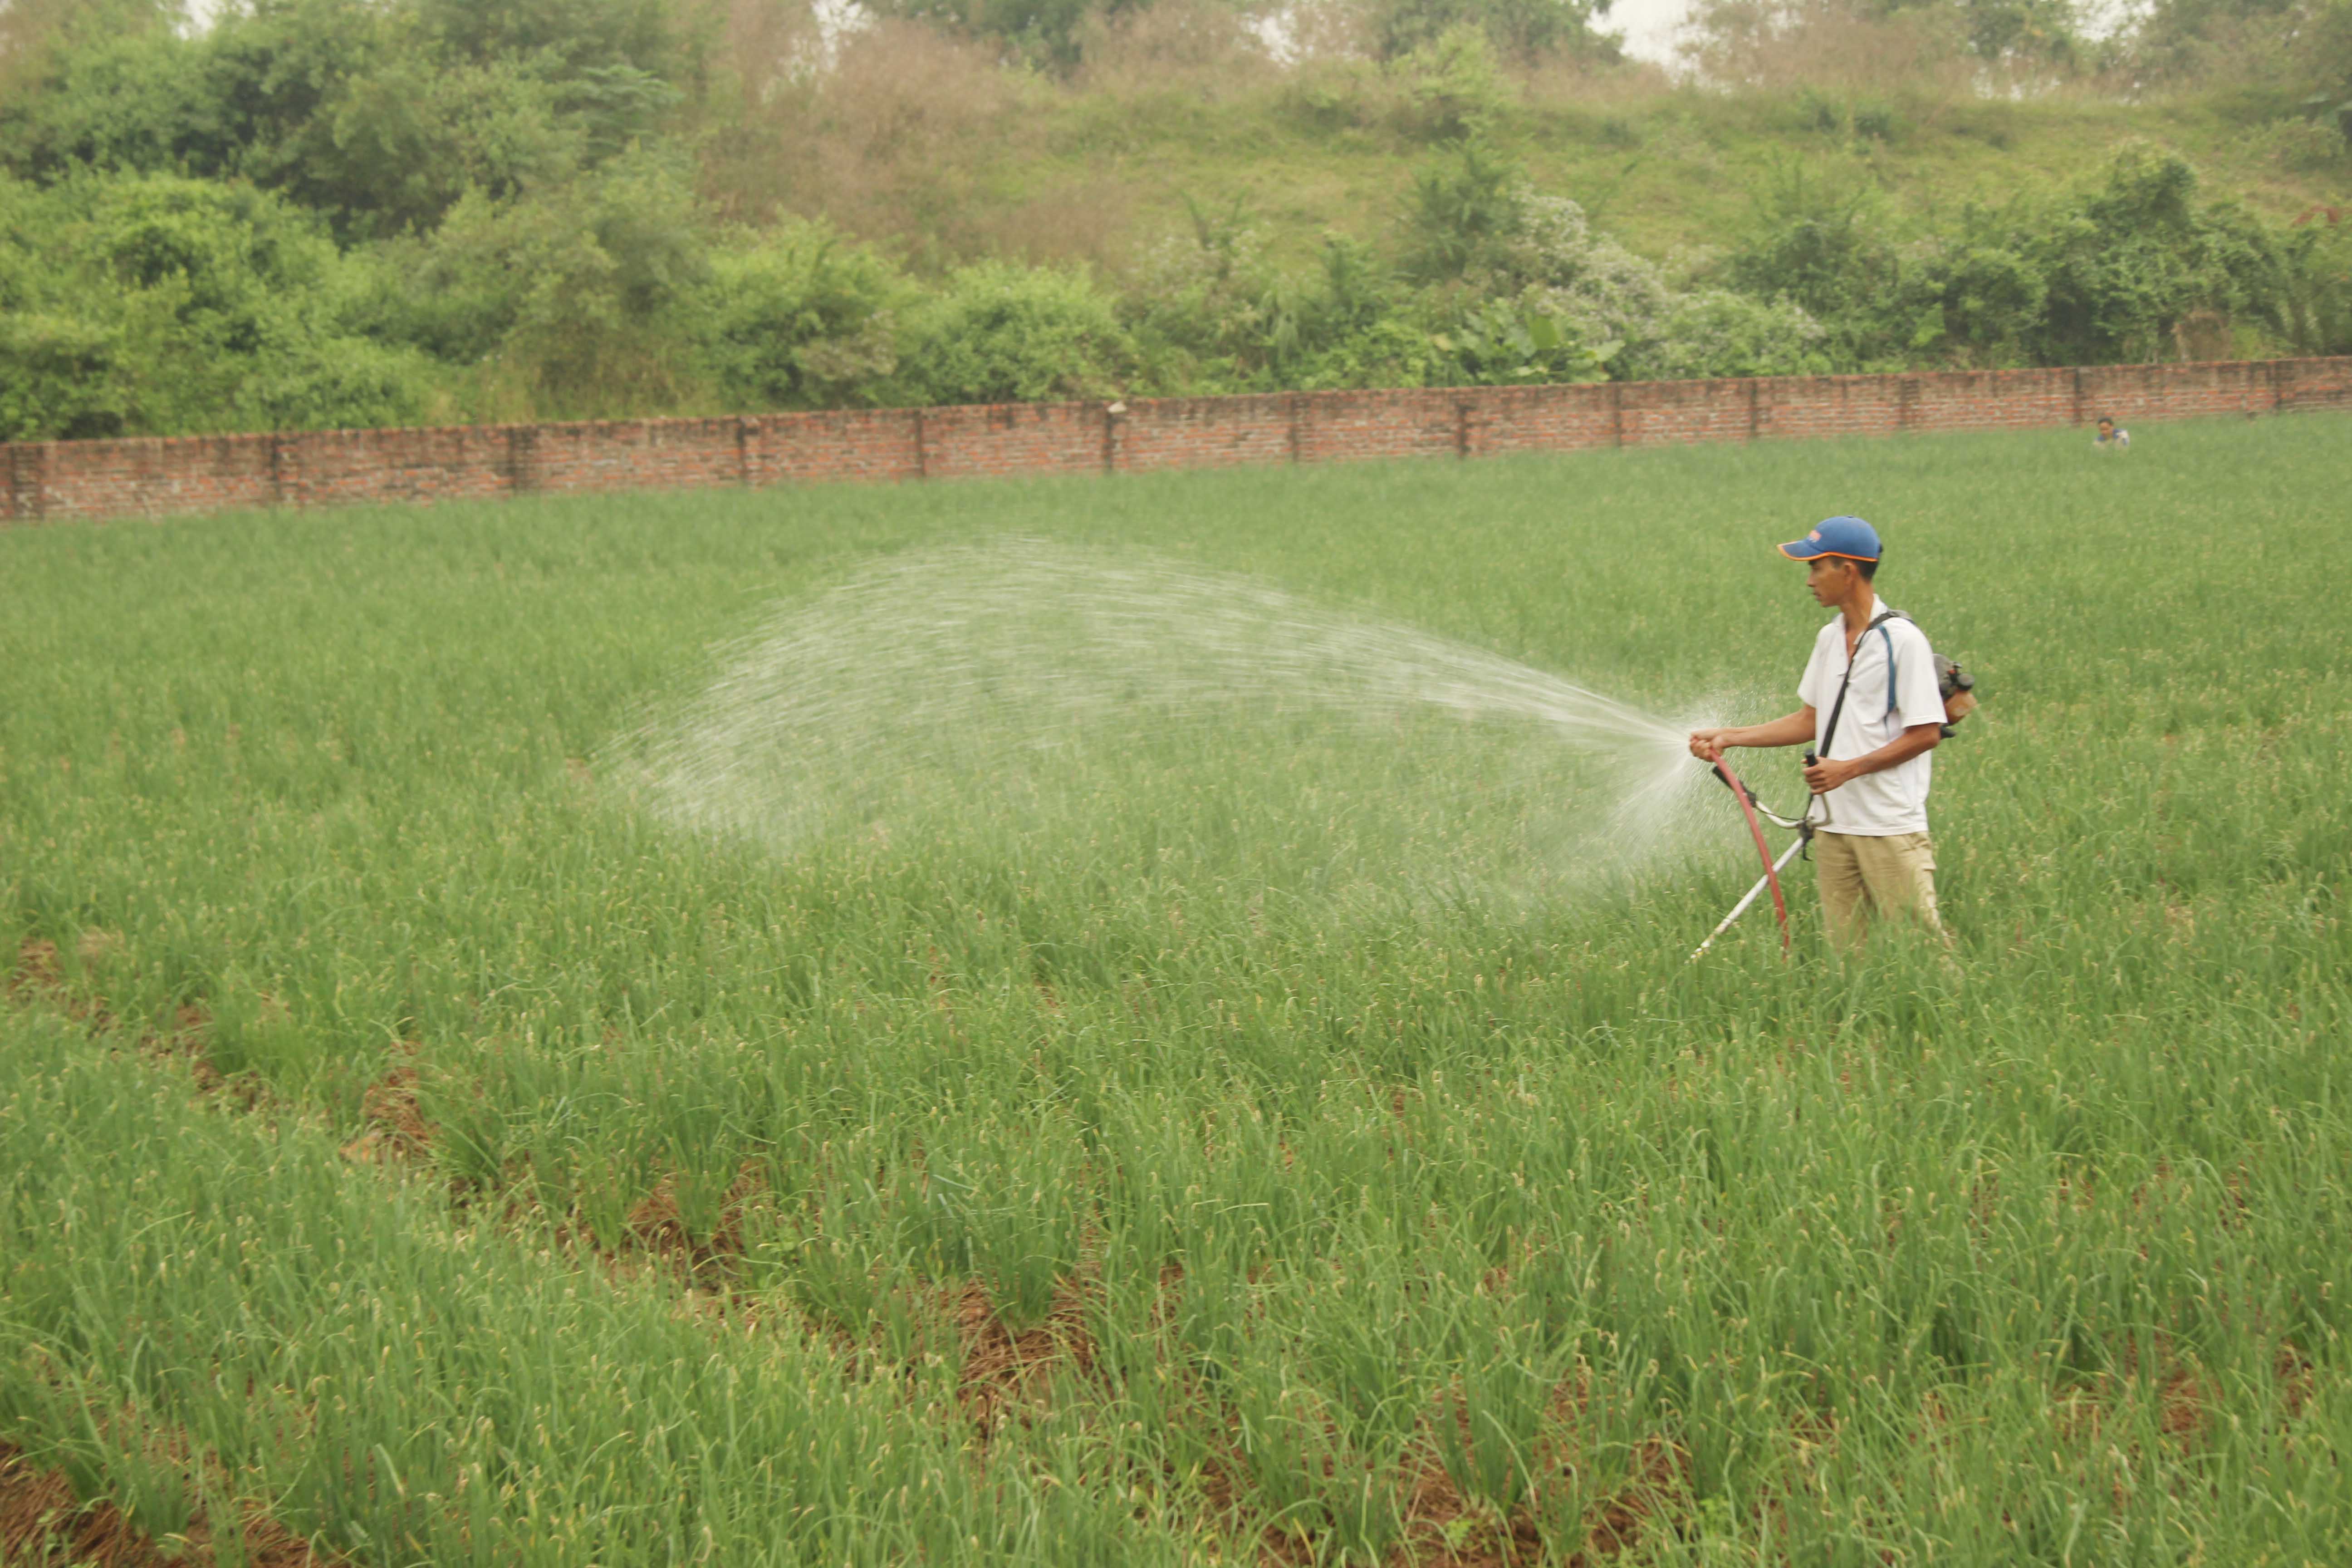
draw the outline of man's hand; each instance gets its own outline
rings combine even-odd
[[[1709,763],[1720,763],[1724,749],[1724,737],[1731,732],[1728,728],[1719,727],[1694,731],[1689,736],[1688,748],[1692,755]]]
[[[1934,749],[1940,738],[1941,726],[1932,721],[1908,727],[1894,740],[1875,751],[1855,759],[1818,761],[1803,770],[1806,781],[1813,795],[1824,795],[1858,777],[1897,766],[1909,759]]]
[[[1855,761],[1824,759],[1816,761],[1803,770],[1803,775],[1811,792],[1817,795],[1827,794],[1860,775],[1863,771]]]

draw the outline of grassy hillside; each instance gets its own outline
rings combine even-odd
[[[934,94],[893,114],[863,98],[887,134],[840,110],[793,123],[839,144],[842,167],[858,171],[854,186],[771,166],[755,143],[716,163],[716,189],[730,201],[772,190],[936,264],[980,254],[1093,262],[1119,272],[1156,242],[1192,234],[1194,208],[1223,216],[1237,203],[1284,259],[1304,261],[1330,232],[1381,243],[1396,231],[1415,169],[1444,155],[1451,139],[1393,79],[1365,66],[1311,69],[1292,79],[1178,81],[1160,89],[1133,79],[1087,90],[1034,82],[972,95]],[[1655,258],[1724,248],[1758,226],[1761,210],[1799,184],[1883,195],[1905,218],[1928,226],[2095,174],[2118,145],[2137,140],[2182,155],[2200,172],[2208,195],[2236,196],[2266,217],[2287,223],[2329,207],[2352,211],[2352,150],[2318,133],[2280,96],[2237,90],[2132,103],[2082,89],[2010,100],[1898,83],[1891,91],[1726,92],[1670,87],[1655,76],[1554,75],[1508,82],[1482,131],[1546,193],[1570,196],[1634,250]]]

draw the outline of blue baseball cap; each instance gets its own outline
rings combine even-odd
[[[1875,562],[1882,556],[1882,543],[1874,529],[1859,516],[1841,515],[1822,520],[1804,539],[1779,545],[1780,552],[1791,559],[1804,561],[1828,556]]]

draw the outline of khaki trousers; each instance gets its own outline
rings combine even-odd
[[[1915,920],[1930,931],[1942,935],[1934,884],[1935,863],[1930,835],[1925,832],[1875,837],[1823,831],[1816,833],[1812,846],[1826,929],[1832,945],[1844,952],[1859,945],[1872,919],[1901,914]]]

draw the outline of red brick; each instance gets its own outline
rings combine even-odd
[[[7,521],[184,514],[241,508],[480,499],[515,494],[1114,471],[1580,449],[1594,447],[2074,426],[2108,415],[2126,422],[2352,407],[2352,357],[2284,361],[1485,388],[1345,391],[1223,397],[783,414],[725,417],[17,444],[4,447]]]

